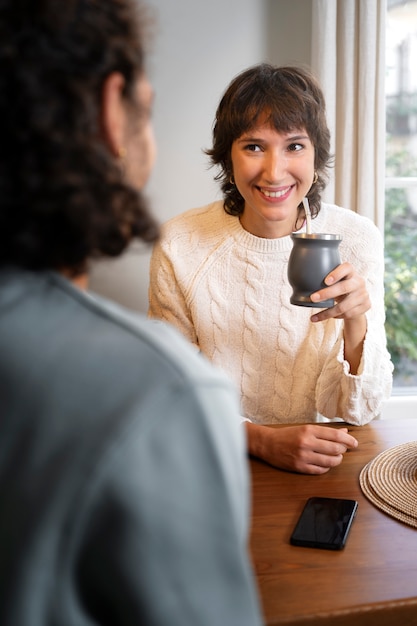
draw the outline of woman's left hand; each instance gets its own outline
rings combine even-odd
[[[365,280],[358,274],[353,266],[346,262],[341,264],[326,276],[324,281],[328,286],[325,288],[313,293],[311,297],[312,302],[318,302],[332,298],[335,302],[334,306],[314,314],[311,318],[311,322],[317,322],[332,318],[348,320],[353,320],[364,315],[371,308],[371,301],[366,286]]]

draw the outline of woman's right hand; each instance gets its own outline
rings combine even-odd
[[[348,429],[344,427],[338,428],[329,427],[324,425],[309,424],[276,428],[245,422],[247,433],[249,454],[263,460],[276,467],[284,470],[307,474],[321,474],[325,473],[342,462],[344,454],[349,450],[355,449],[358,445],[357,440],[348,433]]]

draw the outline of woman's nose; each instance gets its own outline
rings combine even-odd
[[[269,183],[276,183],[280,182],[283,178],[285,174],[287,167],[287,160],[281,151],[271,151],[268,155],[265,161],[265,175]]]

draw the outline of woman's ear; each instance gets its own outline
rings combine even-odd
[[[102,126],[104,138],[110,149],[115,156],[120,156],[124,151],[124,144],[127,121],[125,104],[124,103],[123,92],[125,81],[124,77],[119,72],[114,72],[105,79],[102,90],[102,109],[101,107]]]

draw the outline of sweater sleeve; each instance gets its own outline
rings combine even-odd
[[[198,342],[191,314],[187,306],[185,297],[177,278],[175,270],[168,255],[165,250],[163,244],[159,242],[155,246],[152,253],[150,265],[149,302],[148,317],[163,320],[175,326],[182,334],[187,339],[198,348]]]
[[[343,325],[338,339],[328,356],[316,387],[316,400],[319,413],[329,418],[340,417],[349,423],[359,425],[365,424],[380,415],[383,402],[390,396],[392,385],[392,376],[393,366],[386,346],[384,288],[384,258],[382,236],[374,224],[368,220],[364,220],[361,231],[350,237],[348,241],[355,241],[354,245],[345,250],[345,259],[351,262],[360,274],[365,278],[372,308],[366,313],[367,321],[367,328],[360,365],[357,375],[351,375],[349,364],[344,358]]]
[[[90,499],[90,515],[81,549],[79,585],[86,610],[95,620],[127,626],[142,624],[181,626],[185,624],[243,626],[260,626],[261,620],[247,548],[249,520],[248,470],[245,459],[243,430],[231,417],[237,410],[236,400],[227,385],[202,382],[199,386],[180,385],[158,396],[149,408],[149,419],[144,420],[147,426],[137,431],[137,420],[115,441],[95,481],[95,489]]]

